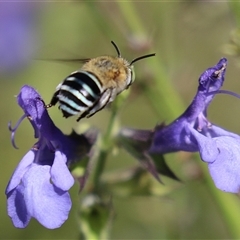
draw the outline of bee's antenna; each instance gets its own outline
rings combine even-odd
[[[152,54],[150,54],[139,57],[132,60],[130,64],[131,65],[135,62],[145,58],[151,57],[157,55],[154,53]]]
[[[121,54],[119,49],[115,43],[116,42],[112,41],[111,42],[115,48],[117,52],[119,58],[120,56],[121,58]]]

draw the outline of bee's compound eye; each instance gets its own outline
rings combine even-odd
[[[131,72],[131,80],[132,78],[131,82],[133,82],[135,79],[135,71],[133,69]]]
[[[129,85],[130,85],[134,82],[135,78],[135,72],[133,66],[131,66],[130,73],[130,78],[128,86]]]

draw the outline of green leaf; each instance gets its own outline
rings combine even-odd
[[[148,151],[151,145],[152,139],[154,134],[154,130],[141,130],[126,128],[122,128],[119,134],[118,139],[120,145],[135,158],[139,161],[142,166],[147,170],[160,182],[161,182],[159,175],[160,174],[164,175],[171,178],[175,180],[180,180],[176,176],[170,169],[167,165],[163,156],[164,155],[155,155],[149,153]],[[154,129],[157,129],[161,128],[165,125],[161,124]]]
[[[156,181],[151,176],[146,170],[139,166],[136,167],[112,172],[105,175],[103,179],[105,191],[109,191],[115,196],[121,197],[140,196],[164,196],[170,193],[176,187],[172,185],[170,186],[162,186]]]

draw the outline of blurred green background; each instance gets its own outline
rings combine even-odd
[[[14,96],[18,94],[22,85],[29,84],[37,89],[45,101],[49,102],[57,84],[73,71],[79,68],[78,64],[38,60],[36,59],[65,58],[85,58],[103,55],[117,55],[110,41],[114,40],[121,50],[122,56],[129,60],[148,53],[156,52],[157,57],[135,63],[136,80],[131,89],[131,93],[120,114],[120,119],[123,126],[147,129],[151,129],[158,123],[164,121],[168,124],[177,117],[191,101],[197,89],[199,75],[207,68],[216,64],[221,57],[226,56],[229,61],[224,88],[240,93],[239,69],[239,58],[225,54],[226,45],[230,40],[231,32],[237,28],[239,7],[237,3],[196,1],[176,2],[114,2],[100,1],[96,2],[76,1],[72,2],[45,3],[41,11],[41,17],[37,31],[38,37],[36,58],[24,69],[16,74],[2,77],[0,82],[1,134],[1,166],[0,199],[0,239],[77,239],[79,235],[77,217],[79,200],[77,183],[71,190],[73,205],[69,218],[60,229],[52,230],[46,229],[33,219],[26,229],[15,229],[7,215],[4,191],[10,177],[18,162],[34,143],[33,130],[27,120],[23,122],[16,135],[16,142],[20,149],[14,149],[11,144],[7,124],[10,119],[14,124],[22,114]],[[206,166],[195,155],[187,153],[175,153],[166,156],[167,161],[177,176],[183,180],[178,183],[163,177],[164,185],[160,185],[151,177],[160,194],[156,196],[137,196],[125,197],[112,194],[115,213],[112,225],[111,239],[223,239],[240,238],[240,230],[237,225],[240,220],[240,202],[238,196],[218,191],[209,178]],[[209,109],[209,120],[214,123],[239,134],[240,101],[223,95],[216,97]],[[104,131],[110,112],[106,109],[89,119],[76,123],[75,118],[64,119],[56,107],[48,111],[56,124],[63,132],[68,133],[74,128],[79,131],[86,125],[96,126]],[[128,155],[121,150],[117,155],[112,154],[108,160],[105,172],[109,172],[138,164]],[[149,99],[140,88],[145,84],[157,92],[158,99]]]

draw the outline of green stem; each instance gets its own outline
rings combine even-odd
[[[126,2],[122,1],[117,1],[116,3],[118,6],[123,16],[122,19],[124,19],[128,25],[128,28],[132,30],[131,32],[137,35],[145,35],[144,32],[145,32],[144,29],[143,25],[141,24],[138,18],[137,11],[136,13],[136,8],[134,7],[134,3],[131,1]]]
[[[238,1],[229,1],[228,3],[230,7],[231,12],[232,10],[233,16],[234,16],[238,27],[240,26],[240,2]]]
[[[157,113],[163,114],[163,109],[166,109],[170,116],[174,116],[175,117],[179,115],[183,111],[184,107],[181,100],[179,95],[174,89],[169,78],[166,73],[163,67],[162,61],[158,52],[155,57],[151,59],[151,75],[154,76],[153,82],[152,86],[149,87],[150,91],[148,91],[147,97],[149,97],[154,105],[156,106]],[[142,22],[137,14],[136,9],[134,5],[134,2],[130,1],[126,2],[120,1],[115,2],[118,6],[127,24],[126,28],[129,28],[129,33],[136,35],[148,36],[148,33],[144,30]],[[161,100],[157,101],[158,98],[161,98]],[[154,97],[157,96],[157,98]]]
[[[114,107],[111,112],[111,114],[109,122],[108,127],[105,134],[103,136],[101,140],[100,139],[99,153],[96,165],[93,181],[95,190],[99,190],[98,189],[100,185],[100,178],[102,174],[106,164],[107,157],[109,153],[110,148],[112,147],[112,143],[111,142],[113,134],[115,130],[115,128],[117,121],[117,111]]]

